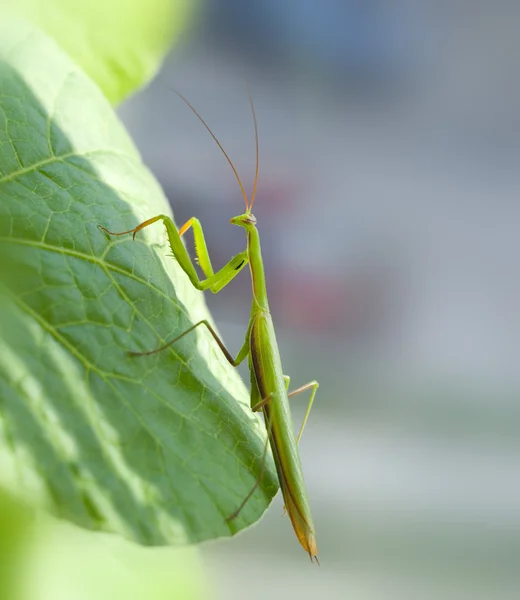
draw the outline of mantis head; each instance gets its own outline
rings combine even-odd
[[[230,221],[231,224],[240,226],[246,229],[250,229],[256,226],[257,221],[255,216],[249,211],[246,211],[245,213],[232,218]]]

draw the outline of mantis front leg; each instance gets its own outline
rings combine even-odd
[[[183,270],[189,278],[194,287],[200,290],[210,289],[213,293],[217,293],[229,283],[242,269],[248,262],[248,256],[245,250],[234,257],[221,269],[214,273],[206,244],[202,227],[199,220],[193,216],[178,230],[170,217],[162,214],[141,223],[133,229],[121,232],[112,232],[102,226],[98,226],[108,234],[116,236],[132,233],[134,238],[139,231],[156,222],[162,220],[166,228],[169,244],[174,256]],[[181,237],[191,226],[193,229],[196,255],[200,266],[207,278],[200,279],[189,255],[182,241]]]

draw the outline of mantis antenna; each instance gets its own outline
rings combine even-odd
[[[232,169],[241,190],[246,208],[248,212],[250,208],[246,192],[237,171],[228,155],[219,141],[216,136],[202,117],[190,102],[179,92],[175,90],[172,90],[176,95],[180,97],[199,119],[210,134],[224,155]],[[255,179],[255,188],[253,194],[256,192],[256,177]],[[256,116],[255,118],[255,130],[256,128]],[[254,195],[252,199],[254,202]]]
[[[257,120],[250,88],[248,85],[247,89],[248,89],[249,100],[253,117],[254,125],[255,136],[256,154],[256,166],[254,182],[252,195],[248,210],[251,211],[255,200],[257,189],[258,178],[259,172],[259,152],[258,131]]]

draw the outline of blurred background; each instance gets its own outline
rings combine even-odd
[[[295,387],[316,378],[321,386],[300,448],[317,530],[322,568],[313,567],[297,543],[279,497],[258,525],[230,541],[202,546],[206,569],[216,598],[449,598],[518,598],[520,557],[520,315],[520,235],[520,77],[518,68],[520,4],[514,2],[339,0],[265,0],[258,2],[215,0],[201,3],[198,18],[150,87],[119,109],[144,158],[166,190],[178,225],[193,215],[201,219],[215,267],[244,248],[244,232],[227,221],[244,210],[239,188],[225,160],[201,124],[170,90],[179,89],[195,105],[228,151],[248,191],[252,189],[255,160],[253,127],[244,80],[251,86],[258,118],[260,142],[260,177],[255,210],[262,239],[271,306],[286,372]],[[228,347],[237,352],[245,335],[251,299],[250,279],[246,270],[226,290],[206,299]],[[292,402],[297,427],[307,404],[299,397]]]

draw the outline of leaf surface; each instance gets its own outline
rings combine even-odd
[[[159,224],[142,231],[134,243],[130,236],[108,239],[96,226],[101,224],[117,231],[131,228],[144,219],[169,210],[161,189],[142,163],[138,153],[101,92],[50,39],[24,23],[0,25],[0,389],[0,485],[38,506],[84,527],[116,532],[144,544],[181,544],[230,535],[259,519],[276,490],[275,473],[270,456],[262,485],[235,521],[227,521],[258,478],[266,430],[250,410],[247,391],[206,330],[197,330],[170,349],[149,357],[129,357],[127,350],[153,350],[208,314],[203,299],[168,253],[164,228]]]

